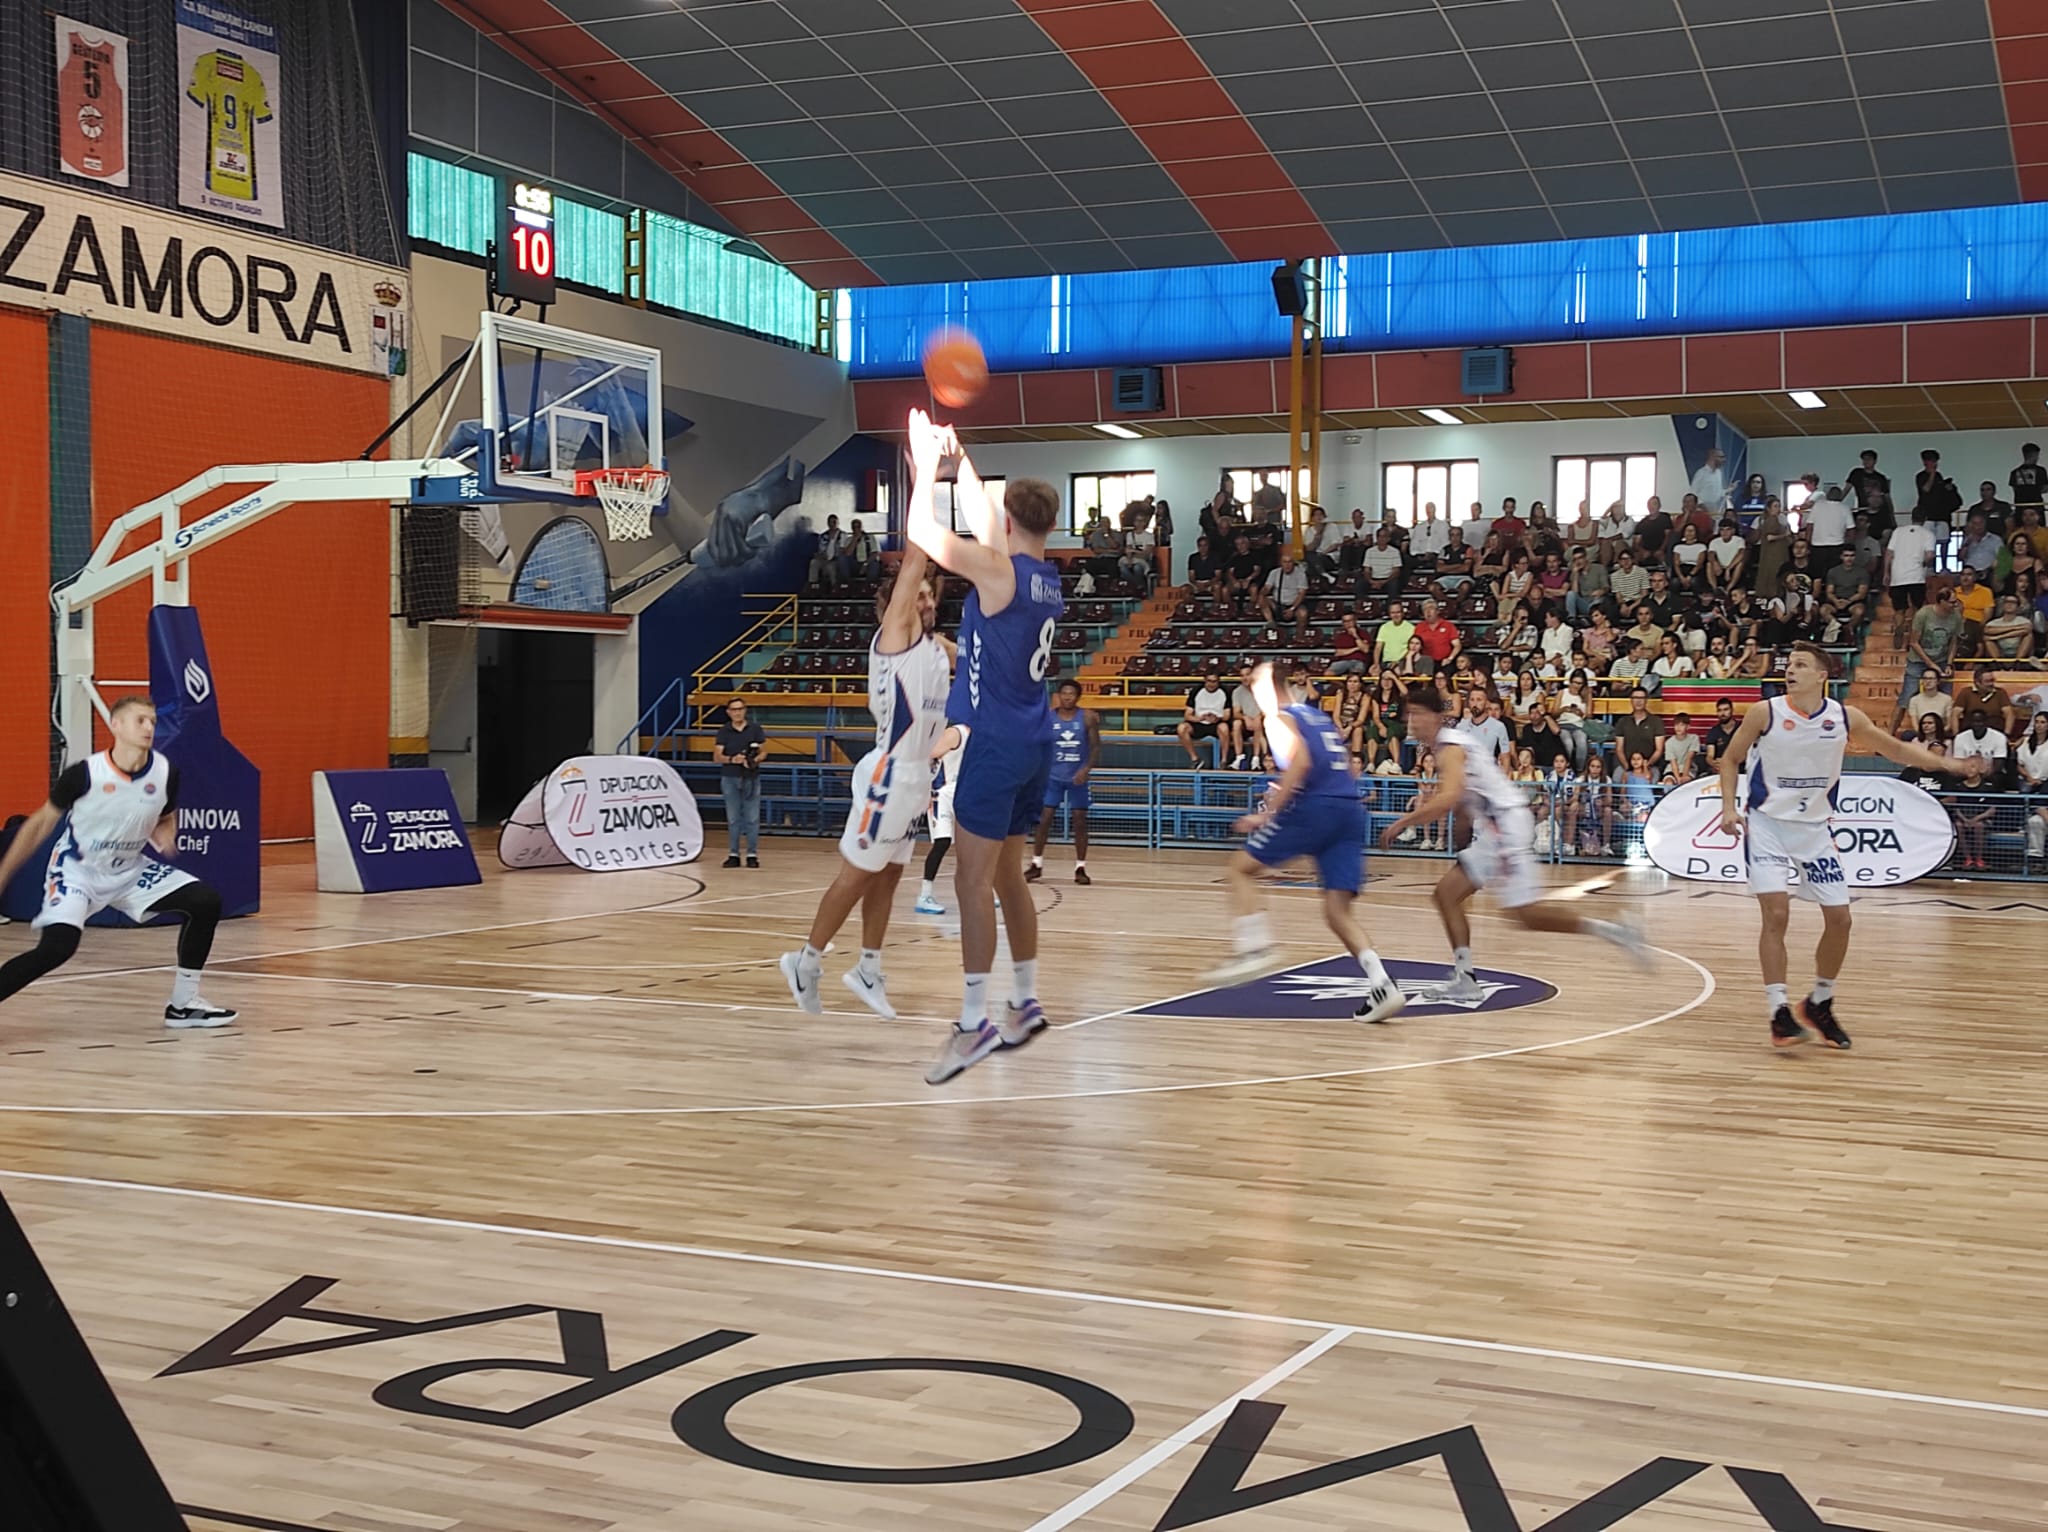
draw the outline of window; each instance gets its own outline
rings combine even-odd
[[[972,527],[960,511],[956,482],[943,479],[934,485],[934,508],[936,519],[952,531],[965,535],[972,535]],[[982,480],[987,491],[999,500],[1006,488],[1006,477],[993,477]]]
[[[1283,466],[1248,468],[1230,468],[1223,471],[1230,484],[1233,498],[1249,508],[1253,492],[1263,483],[1283,489],[1287,482],[1288,468]],[[1300,472],[1296,497],[1287,510],[1292,515],[1295,504],[1314,499],[1311,471],[1304,467]]]
[[[1453,525],[1470,521],[1472,505],[1480,499],[1478,461],[1467,459],[1383,464],[1383,491],[1381,509],[1393,508],[1400,526],[1413,526],[1420,518],[1423,505],[1434,503],[1441,517]],[[1368,522],[1377,521],[1377,515],[1368,511]]]
[[[1583,504],[1589,517],[1599,519],[1615,501],[1622,501],[1629,516],[1638,519],[1647,514],[1647,502],[1657,489],[1657,457],[1653,454],[1608,457],[1558,457],[1554,459],[1554,496],[1550,505],[1557,522],[1563,526],[1577,522]]]
[[[1120,516],[1127,504],[1157,493],[1157,474],[1150,470],[1115,473],[1070,475],[1069,531],[1078,536],[1099,510],[1108,516],[1113,525],[1120,525]]]

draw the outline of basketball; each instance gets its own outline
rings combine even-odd
[[[985,389],[988,379],[987,361],[979,342],[965,330],[950,328],[938,332],[929,340],[923,354],[923,370],[935,401],[944,408],[957,409],[972,403]]]

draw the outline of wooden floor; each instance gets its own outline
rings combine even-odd
[[[762,871],[495,873],[478,889],[373,898],[316,895],[303,848],[273,856],[262,916],[225,929],[207,991],[244,1014],[222,1033],[163,1032],[168,934],[93,932],[73,967],[0,1009],[0,1181],[195,1528],[376,1532],[752,1532],[756,1529],[1540,1529],[2012,1532],[2048,1526],[2048,1006],[2048,902],[2021,889],[1931,883],[1863,900],[1841,1009],[1857,1051],[1775,1057],[1765,1045],[1749,900],[1639,872],[1597,902],[1639,903],[1661,952],[1645,974],[1593,943],[1537,939],[1483,917],[1477,935],[1499,1008],[1352,1025],[1339,962],[1219,996],[1203,983],[1223,930],[1217,856],[1098,852],[1082,889],[1060,847],[1042,885],[1044,999],[1063,1028],[934,1091],[920,1075],[957,1000],[957,941],[945,920],[912,917],[907,885],[886,960],[903,1021],[879,1022],[839,986],[846,946],[827,957],[826,1015],[796,1013],[772,962],[799,939],[834,862],[826,842],[770,842]],[[1440,864],[1383,861],[1364,907],[1380,949],[1425,979],[1446,956],[1425,892]],[[1312,891],[1279,888],[1275,918],[1302,966],[1331,957]]]

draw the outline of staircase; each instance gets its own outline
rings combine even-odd
[[[1180,588],[1161,586],[1130,615],[1104,646],[1079,669],[1078,676],[1087,694],[1111,690],[1109,683],[1120,682],[1128,659],[1144,651],[1153,633],[1171,619],[1180,599]]]
[[[1852,705],[1860,708],[1881,727],[1887,727],[1898,706],[1899,692],[1908,655],[1905,643],[1893,637],[1896,614],[1887,594],[1881,596],[1858,662],[1847,700]]]

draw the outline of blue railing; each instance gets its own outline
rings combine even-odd
[[[1133,770],[1097,767],[1088,778],[1094,802],[1088,812],[1091,842],[1154,849],[1228,848],[1242,841],[1233,823],[1251,810],[1269,779],[1259,773]],[[1648,862],[1642,844],[1642,824],[1668,788],[1657,784],[1529,784],[1540,858],[1554,864],[1617,865]],[[2037,853],[2048,824],[2048,794],[1942,792],[1938,794],[1959,825],[1956,851],[1938,872],[2009,880],[2048,881],[2048,863]],[[844,826],[851,793],[851,765],[821,762],[762,767],[761,829],[767,833],[839,836]],[[1378,835],[1413,804],[1423,783],[1408,777],[1364,776],[1358,780],[1376,855],[1447,858],[1446,827],[1412,831],[1404,842],[1380,851]],[[724,823],[717,768],[706,762],[678,762],[678,768],[696,795],[709,823]],[[1052,828],[1059,838],[1071,836],[1070,812],[1062,808]],[[1964,867],[1965,858],[1983,858],[1985,868]]]

